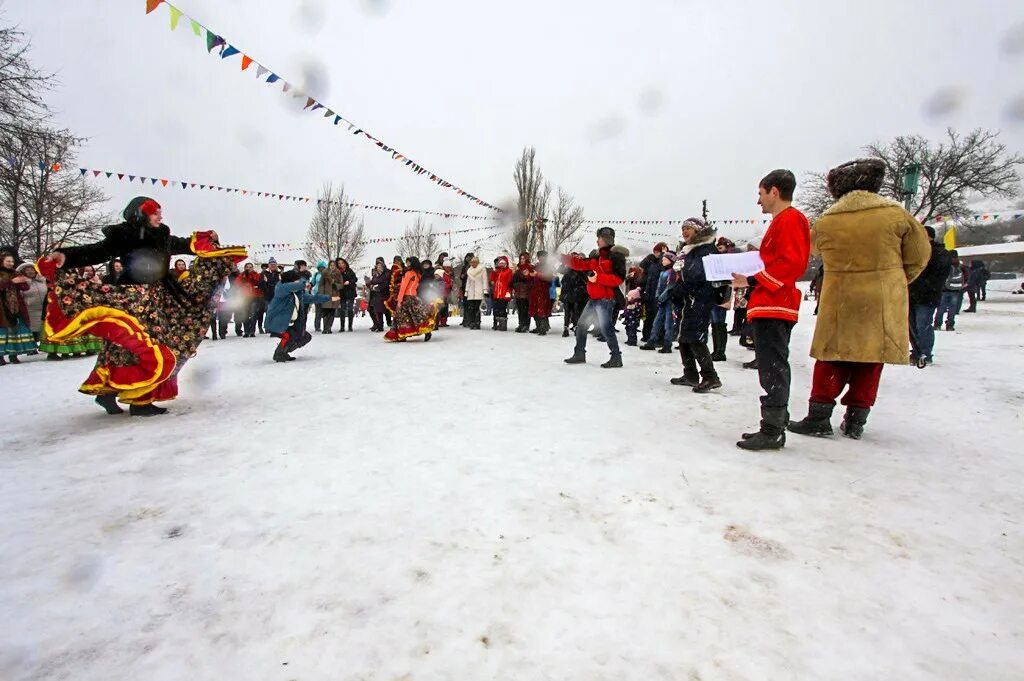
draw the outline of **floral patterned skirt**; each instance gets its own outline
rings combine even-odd
[[[436,321],[440,305],[436,303],[432,305],[424,302],[416,296],[406,296],[395,314],[395,327],[388,331],[383,338],[388,341],[396,341],[432,332],[436,327]]]
[[[73,343],[90,332],[103,339],[96,366],[79,390],[87,394],[117,394],[122,402],[130,404],[148,404],[154,401],[172,399],[177,395],[176,376],[184,362],[195,355],[216,310],[213,294],[231,269],[232,257],[197,257],[186,275],[176,281],[165,279],[149,285],[108,285],[82,279],[73,272],[55,271],[50,288],[44,332],[47,338],[60,343]]]

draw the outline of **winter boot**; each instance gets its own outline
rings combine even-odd
[[[507,332],[508,324],[508,317],[496,317],[496,323],[497,325],[496,330],[503,332]]]
[[[568,327],[565,327],[563,330],[562,337],[567,339],[570,335]]]
[[[712,324],[711,328],[713,345],[713,352],[711,357],[714,362],[726,361],[726,347],[728,336],[727,325],[724,323]]]
[[[847,437],[858,440],[862,437],[867,418],[870,412],[870,408],[848,407],[840,427],[841,432]]]
[[[742,368],[747,369],[758,370],[758,361],[755,357],[755,359],[748,362],[743,363]]]
[[[955,329],[955,324],[952,322],[947,321],[945,328],[946,331],[954,331]]]
[[[114,415],[123,413],[123,409],[117,404],[116,395],[114,394],[102,394],[95,397],[95,402],[104,409],[110,415]]]
[[[586,362],[586,357],[585,352],[574,351],[573,356],[564,360],[565,364],[582,364]]]
[[[621,357],[621,353],[612,353],[608,361],[600,365],[603,368],[619,368],[623,367]]]
[[[669,380],[671,384],[681,386],[696,386],[699,382],[699,376],[696,361],[686,345],[682,345],[679,350],[680,355],[683,368],[683,375]]]
[[[710,353],[705,343],[688,343],[687,348],[700,368],[701,381],[693,387],[693,392],[700,393],[706,393],[718,388],[723,387],[714,367]]]
[[[639,346],[639,350],[658,350],[658,345],[649,341]]]
[[[135,404],[129,406],[129,414],[132,416],[141,416],[145,417],[161,415],[167,412],[167,409],[152,404],[144,405],[133,405]]]
[[[834,404],[822,403],[810,401],[809,405],[808,414],[803,420],[789,423],[787,430],[801,435],[819,437],[827,437],[833,435],[830,419],[834,409]]]
[[[348,330],[349,332],[353,332],[353,328],[354,314],[349,314],[348,317]]]
[[[431,332],[427,332],[424,336],[424,342],[428,342],[430,341],[432,337],[432,333]]]
[[[533,334],[538,334],[541,329],[541,322],[539,317],[533,317],[532,319],[534,324],[534,328],[528,331]]]
[[[21,364],[20,360],[16,354],[10,354],[8,360],[10,364]]]
[[[759,431],[752,433],[744,433],[741,440],[736,443],[738,447],[750,451],[778,450],[784,447],[786,439],[785,434],[785,429],[788,422],[788,412],[786,408],[761,407],[762,419]]]
[[[283,345],[278,345],[275,349],[273,356],[273,360],[276,362],[288,362],[291,358]]]

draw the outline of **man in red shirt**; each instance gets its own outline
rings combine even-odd
[[[600,366],[604,368],[622,368],[621,354],[613,326],[616,307],[616,292],[625,280],[626,272],[625,256],[612,250],[615,239],[615,230],[609,227],[602,227],[596,232],[598,249],[590,258],[577,254],[564,255],[564,263],[571,269],[588,273],[587,293],[590,299],[584,308],[576,327],[576,344],[573,356],[563,361],[568,364],[581,364],[586,362],[586,343],[590,327],[595,324],[609,346],[611,358]]]
[[[774,216],[761,244],[760,253],[765,268],[750,277],[733,274],[733,287],[753,287],[747,307],[747,318],[752,328],[760,383],[766,394],[761,397],[761,420],[759,432],[744,433],[736,446],[753,451],[781,449],[785,444],[785,432],[789,417],[788,409],[791,381],[789,346],[792,329],[797,320],[802,296],[795,283],[806,270],[810,253],[810,226],[807,217],[791,205],[797,180],[792,172],[780,169],[771,172],[760,181],[758,192],[762,212]]]

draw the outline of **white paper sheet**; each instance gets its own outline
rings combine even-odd
[[[758,251],[748,251],[739,253],[706,255],[702,260],[707,281],[719,281],[732,280],[732,273],[747,275],[756,274],[765,268]]]

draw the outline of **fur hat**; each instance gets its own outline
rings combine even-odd
[[[596,233],[596,237],[602,238],[610,245],[614,245],[615,241],[615,230],[610,227],[606,226],[598,229]]]
[[[661,259],[667,258],[673,263],[676,261],[677,257],[676,253],[670,250],[668,250],[661,254]]]
[[[713,226],[707,224],[702,218],[696,217],[690,217],[682,222],[681,229],[691,228],[695,230],[695,234],[688,242],[693,242],[705,239],[710,237],[714,237],[717,231]]]
[[[885,178],[885,163],[878,159],[857,159],[843,164],[829,171],[827,175],[827,186],[833,198],[838,199],[851,191],[858,190],[879,193]]]

